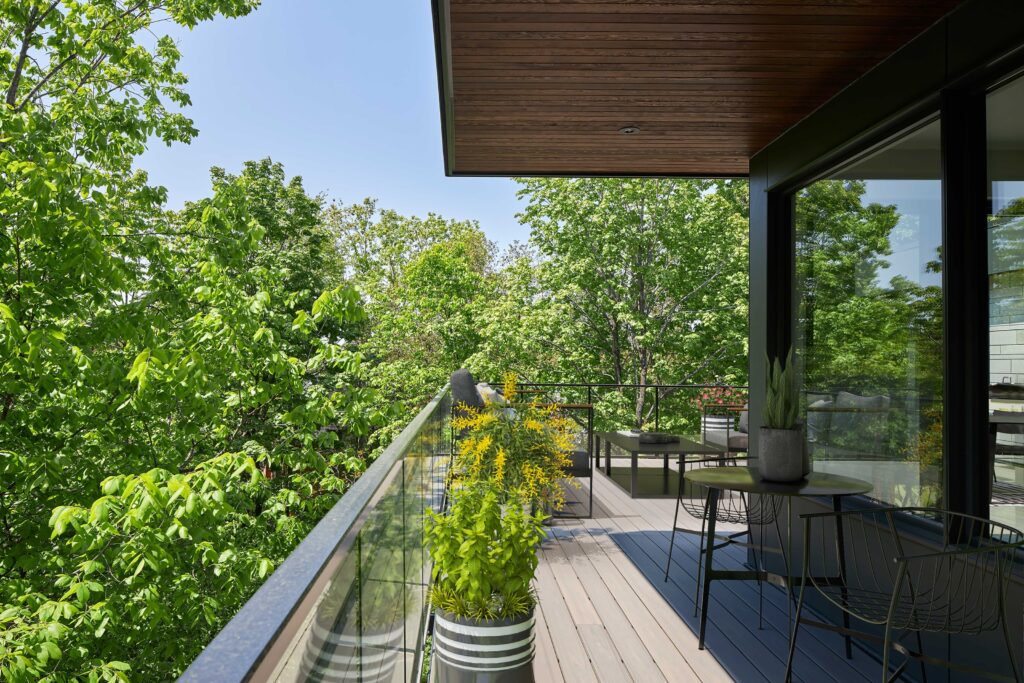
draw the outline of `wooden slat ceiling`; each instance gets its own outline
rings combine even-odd
[[[959,0],[435,0],[440,23],[438,43],[448,173],[455,175],[648,174],[724,176],[747,174],[750,156],[957,5]],[[619,131],[629,125],[640,129],[631,136]]]

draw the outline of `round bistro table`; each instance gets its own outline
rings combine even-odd
[[[792,620],[792,587],[793,577],[790,565],[792,554],[792,502],[794,497],[831,497],[834,512],[840,512],[842,497],[869,493],[873,488],[870,483],[855,478],[814,471],[798,482],[774,482],[761,479],[757,469],[752,467],[725,466],[704,468],[687,471],[684,478],[707,489],[707,536],[710,542],[706,543],[699,636],[699,649],[704,649],[709,595],[712,580],[759,580],[774,578],[785,580],[787,599]],[[786,577],[761,571],[717,570],[713,568],[715,530],[719,499],[723,491],[783,497],[787,500],[787,547],[781,549],[785,564]],[[845,550],[841,523],[837,525],[836,537],[840,566],[840,577],[814,577],[817,581],[841,580],[845,572]],[[851,642],[848,636],[846,642],[846,656],[851,657]],[[849,615],[844,612],[844,625],[848,626]]]

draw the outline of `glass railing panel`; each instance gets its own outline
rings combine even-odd
[[[450,400],[446,389],[437,395],[367,471],[183,675],[182,681],[273,681],[277,683],[398,683],[419,681],[427,612],[427,592],[430,569],[423,543],[423,519],[427,507],[441,507],[448,456]],[[294,585],[310,576],[304,591]]]
[[[297,640],[301,645],[293,650],[294,654],[284,660],[281,673],[276,680],[283,681],[305,681],[358,680],[360,636],[359,617],[362,605],[357,587],[360,564],[359,543],[357,539],[355,550],[347,556],[333,575],[321,602],[317,606],[307,627]]]
[[[329,590],[346,594],[346,599],[338,601],[340,608],[326,602],[317,610],[318,620],[331,625],[328,639],[308,639],[307,649],[319,647],[318,668],[310,672],[304,680],[313,683],[330,683],[334,681],[359,681],[363,683],[385,683],[417,680],[426,615],[426,604],[429,570],[423,545],[423,517],[434,493],[437,478],[443,488],[442,465],[435,460],[444,460],[447,411],[443,401],[408,441],[376,500],[372,504],[355,542],[355,551],[332,582]],[[346,566],[354,561],[354,573]]]

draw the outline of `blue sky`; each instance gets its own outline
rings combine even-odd
[[[443,166],[430,3],[426,0],[264,0],[261,7],[245,18],[204,23],[192,31],[173,31],[183,53],[181,68],[190,78],[188,89],[194,105],[186,110],[201,133],[190,145],[165,146],[157,140],[139,162],[155,183],[168,187],[170,208],[209,194],[208,168],[215,165],[237,172],[243,161],[269,156],[285,165],[288,175],[301,175],[309,192],[322,192],[347,204],[376,196],[382,206],[407,214],[437,213],[452,218],[478,220],[490,238],[503,244],[528,238],[528,231],[513,217],[521,208],[513,181],[502,178],[445,178]]]

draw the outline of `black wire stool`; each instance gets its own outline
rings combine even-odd
[[[1024,535],[1019,530],[982,518],[931,508],[885,508],[801,515],[804,520],[803,566],[796,616],[791,636],[785,681],[790,681],[797,635],[800,623],[883,643],[882,676],[885,682],[897,680],[913,659],[921,666],[922,681],[926,681],[926,662],[990,679],[1021,681],[1021,673],[1014,656],[1006,616],[1006,596],[1017,550],[1024,547]],[[923,654],[921,631],[951,634],[977,634],[1002,628],[1013,678],[991,672]],[[808,584],[840,610],[866,623],[885,627],[884,637],[817,621],[801,616]],[[901,515],[908,512],[934,520],[941,533],[921,539],[920,531],[911,538],[900,533]],[[850,574],[837,560],[839,530],[844,536],[848,563],[860,570]],[[891,676],[888,672],[892,649],[906,657]],[[916,652],[900,642],[909,634],[916,634]],[[837,568],[833,575],[824,579],[820,568]],[[812,558],[812,548],[819,552]]]
[[[784,547],[777,517],[782,504],[778,497],[762,495],[749,499],[746,494],[739,493],[734,495],[720,497],[717,508],[716,523],[746,524],[744,530],[725,535],[714,547],[715,551],[729,545],[752,547],[751,530],[752,526],[762,527],[759,534],[758,551],[754,553],[755,567],[759,574],[763,572],[764,540],[764,526],[774,525],[779,547]],[[664,581],[668,580],[676,532],[697,533],[693,530],[677,526],[680,507],[693,518],[701,520],[701,524],[694,604],[694,617],[699,610],[706,530],[708,521],[708,488],[685,482],[685,465],[736,466],[738,457],[727,453],[721,456],[688,461],[681,458],[679,465],[679,482],[677,492],[677,502]],[[763,581],[758,578],[759,602],[759,628],[763,627]],[[701,493],[699,497],[695,495],[686,496],[686,485],[690,485],[690,494]],[[716,539],[708,539],[706,543],[715,543]],[[739,541],[744,536],[748,536],[748,541]]]

